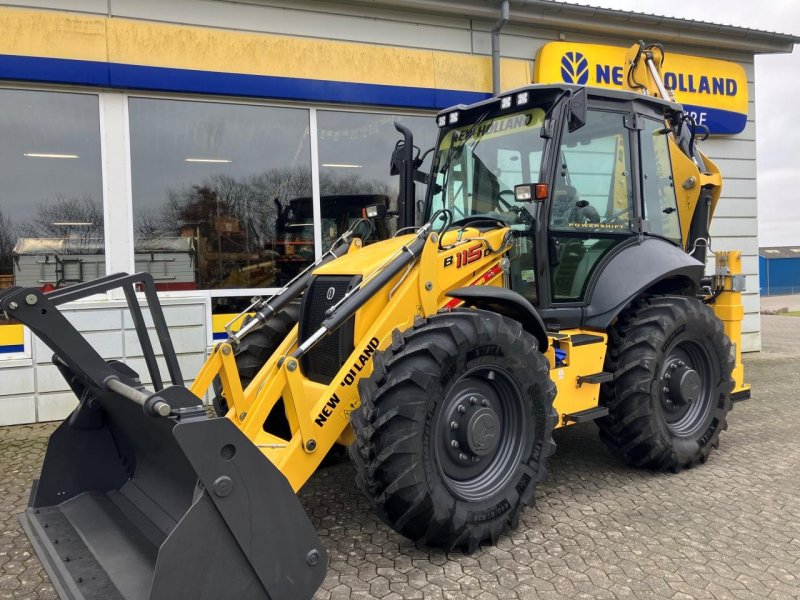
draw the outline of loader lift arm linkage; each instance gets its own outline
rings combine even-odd
[[[437,115],[440,132],[429,175],[417,171],[422,160],[407,129],[392,156],[392,168],[402,176],[398,236],[364,245],[355,223],[322,257],[271,298],[253,302],[251,319],[214,348],[190,388],[185,387],[150,275],[118,275],[52,292],[15,288],[0,292],[0,316],[25,324],[55,352],[54,361],[79,399],[78,407],[51,437],[42,472],[22,521],[62,598],[153,600],[172,598],[310,598],[325,576],[326,554],[296,495],[336,444],[350,449],[358,484],[381,519],[410,539],[451,550],[472,551],[517,526],[522,508],[532,505],[554,447],[553,429],[596,419],[604,444],[629,465],[674,472],[704,462],[718,444],[732,400],[750,396],[741,365],[742,278],[739,252],[715,252],[715,276],[704,276],[710,222],[723,185],[719,168],[696,148],[698,128],[661,82],[662,47],[638,42],[626,55],[626,92],[567,85],[531,85],[470,106],[458,105]],[[153,389],[147,389],[129,365],[103,359],[56,309],[62,303],[122,288]],[[608,186],[590,188],[581,180],[580,149],[587,149]],[[644,150],[656,155],[648,169],[666,184],[652,193],[645,184]],[[164,387],[150,334],[155,334],[171,383]],[[212,388],[218,418],[207,419],[201,400]],[[414,182],[428,184],[424,208],[415,203]],[[672,227],[650,230],[656,217]],[[141,291],[150,315],[138,308]],[[411,223],[419,207],[421,226]]]

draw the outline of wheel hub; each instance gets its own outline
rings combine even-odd
[[[664,397],[667,403],[683,407],[693,403],[698,400],[702,392],[702,382],[699,374],[689,365],[682,360],[675,360],[670,363],[663,378],[664,388]]]
[[[484,456],[490,453],[496,447],[499,440],[499,420],[495,412],[490,408],[482,407],[472,413],[466,428],[467,446],[472,454],[478,456]]]
[[[456,450],[460,461],[467,463],[477,463],[481,458],[492,454],[497,447],[500,440],[501,423],[499,417],[488,398],[475,392],[454,406],[450,416],[450,426],[451,448]]]

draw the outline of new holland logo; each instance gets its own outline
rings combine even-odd
[[[567,83],[583,85],[587,84],[589,76],[589,63],[585,56],[579,52],[567,51],[561,59],[561,72],[563,81]]]

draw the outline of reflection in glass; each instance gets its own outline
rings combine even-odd
[[[390,158],[396,143],[403,137],[393,126],[396,121],[410,128],[414,135],[414,143],[424,152],[434,144],[438,132],[433,117],[422,117],[336,111],[317,111],[323,248],[328,245],[357,219],[361,218],[365,207],[376,206],[379,213],[389,215],[372,220],[375,227],[372,239],[384,239],[396,231],[396,218],[392,213],[397,210],[397,198],[399,191],[399,177],[389,175]],[[424,200],[424,185],[418,184],[416,188],[417,201]],[[421,168],[425,172],[431,163],[427,159]]]
[[[98,99],[97,95],[17,90],[0,90],[0,180],[3,184],[0,188],[0,288],[18,285],[50,289],[89,280],[105,274],[102,184]]]
[[[161,290],[280,287],[293,276],[284,259],[296,250],[285,242],[287,224],[283,216],[289,204],[311,195],[311,172],[307,110],[219,103],[133,98],[129,101],[133,206],[137,267],[152,272]]]

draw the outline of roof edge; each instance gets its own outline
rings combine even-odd
[[[743,52],[750,54],[791,53],[795,44],[800,44],[800,36],[708,22],[577,4],[570,4],[549,0],[511,0],[510,23],[539,26],[545,28],[558,29],[615,36],[631,40],[646,39],[678,43],[685,45]],[[353,4],[361,4],[408,9],[494,21],[499,13],[499,3],[482,0],[348,0]]]

